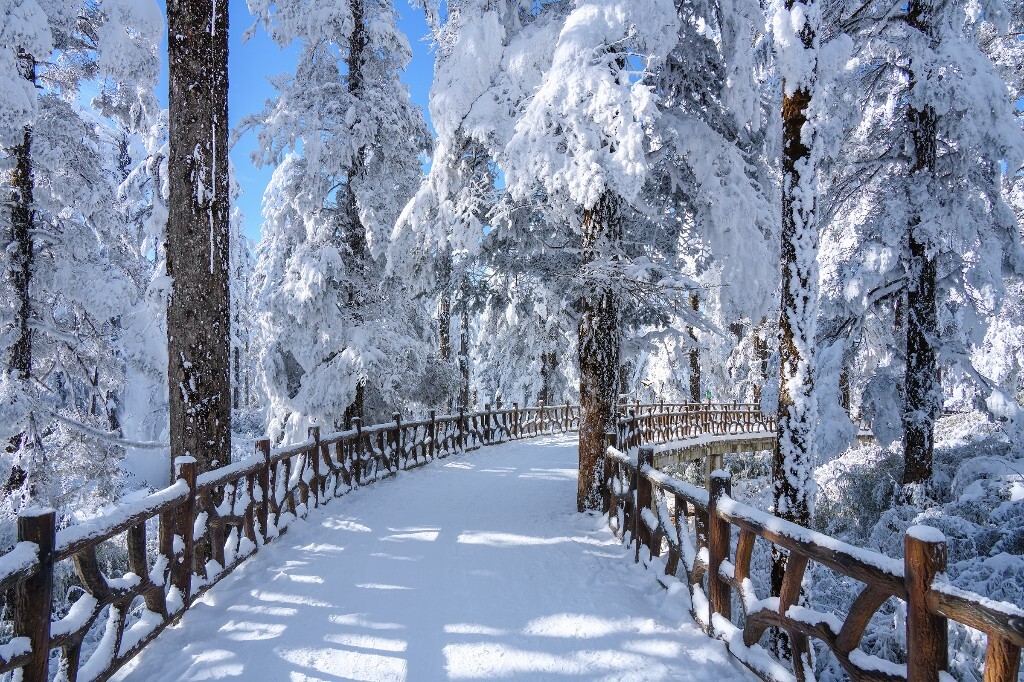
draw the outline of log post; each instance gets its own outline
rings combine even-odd
[[[544,418],[545,404],[543,400],[539,400],[538,403],[538,420],[539,418],[538,434],[542,434],[544,430]]]
[[[512,425],[512,435],[513,439],[518,439],[520,434],[519,423],[520,415],[519,410],[519,406],[518,402],[513,402]]]
[[[731,619],[731,592],[729,584],[720,574],[721,564],[730,556],[731,527],[729,523],[718,516],[718,507],[722,498],[731,494],[731,476],[725,471],[716,471],[711,474],[709,502],[708,537],[709,560],[708,571],[708,587],[711,612],[720,614],[727,619]]]
[[[465,452],[466,448],[466,414],[464,406],[460,406],[458,417],[458,442],[460,451]]]
[[[484,410],[485,413],[484,418],[484,422],[483,435],[484,445],[490,445],[492,440],[491,429],[491,403],[485,403]]]
[[[404,442],[401,416],[400,412],[394,412],[393,417],[396,424],[396,433],[394,441],[394,466],[396,473],[400,468],[400,458],[403,456]],[[408,456],[405,457],[406,466],[408,466]]]
[[[307,434],[309,439],[313,440],[313,445],[310,450],[309,455],[313,473],[312,479],[310,483],[313,493],[313,507],[318,507],[320,503],[320,466],[321,450],[320,446],[321,430],[320,426],[312,426],[308,428]]]
[[[51,624],[55,535],[55,513],[52,509],[37,508],[22,511],[17,518],[17,538],[19,542],[31,542],[38,546],[38,568],[32,575],[18,585],[15,591],[14,618],[14,636],[28,638],[31,646],[31,657],[22,670],[22,679],[26,682],[44,682],[48,681]]]
[[[171,585],[179,591],[183,608],[188,608],[190,602],[194,555],[194,529],[196,502],[196,458],[189,456],[178,456],[174,461],[178,481],[182,481],[188,486],[189,492],[187,497],[174,511],[174,543],[181,551],[175,551],[170,569]]]
[[[989,634],[986,650],[986,657],[984,669],[984,682],[1016,682],[1020,669],[1021,650],[1018,646],[996,635]]]
[[[602,494],[602,513],[610,513],[611,509],[612,487],[613,463],[612,459],[608,456],[606,450],[602,457],[603,465],[603,475],[601,488]],[[610,430],[605,433],[606,439],[606,447],[617,448],[617,434],[614,430]]]
[[[641,554],[641,547],[646,547],[652,556],[656,556],[661,552],[656,552],[652,546],[653,533],[644,520],[643,510],[651,508],[653,495],[652,484],[644,473],[644,467],[654,467],[654,448],[648,445],[640,448],[638,453],[637,470],[635,529],[635,535],[637,539],[635,561],[639,562]]]
[[[437,432],[436,427],[436,410],[432,408],[429,412],[429,435],[428,458],[429,460],[433,460],[436,456],[436,436]]]
[[[356,432],[356,444],[354,458],[352,464],[353,469],[352,474],[354,482],[354,487],[360,486],[364,447],[362,429],[362,419],[359,417],[354,417],[351,421]]]
[[[908,529],[905,536],[904,572],[907,597],[906,637],[907,645],[907,682],[938,682],[940,672],[948,668],[948,635],[947,618],[930,613],[927,604],[927,596],[936,575],[946,571],[947,551],[945,539],[941,532],[931,527],[918,525]]]
[[[564,408],[563,423],[563,432],[568,432],[570,425],[570,406],[567,401]]]
[[[263,438],[255,442],[255,449],[257,454],[262,456],[263,464],[258,473],[258,484],[262,492],[261,499],[257,508],[257,520],[261,527],[260,535],[265,545],[268,540],[269,502],[272,493],[270,489],[271,451],[269,439]]]

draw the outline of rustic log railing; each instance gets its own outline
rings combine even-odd
[[[170,487],[118,508],[95,521],[55,531],[55,513],[49,510],[27,511],[18,517],[18,544],[0,559],[0,609],[5,595],[11,594],[12,635],[0,644],[0,675],[14,670],[24,682],[46,682],[55,666],[59,680],[88,682],[107,679],[183,613],[203,593],[267,543],[282,534],[295,519],[353,489],[423,465],[435,459],[497,443],[578,429],[580,415],[578,405],[540,405],[536,407],[492,409],[439,417],[432,410],[426,420],[404,421],[398,413],[391,423],[363,427],[357,419],[352,430],[324,435],[314,426],[304,442],[272,451],[269,440],[258,440],[252,457],[197,476],[195,459],[180,456],[176,461],[177,479]],[[54,565],[71,561],[82,592],[65,613],[54,613]],[[83,643],[96,625],[102,632],[91,651],[83,653]],[[126,557],[125,566],[104,557]]]
[[[952,587],[945,579],[946,547],[941,532],[920,525],[907,531],[903,561],[859,548],[764,513],[731,498],[731,479],[725,471],[714,472],[708,491],[664,474],[655,467],[655,450],[644,437],[659,443],[679,433],[667,411],[646,415],[647,426],[623,427],[608,434],[609,445],[605,457],[605,504],[611,529],[624,543],[635,545],[635,557],[685,581],[691,594],[692,614],[709,635],[724,640],[731,653],[764,680],[804,680],[809,664],[810,638],[820,640],[852,680],[934,682],[947,677],[949,619],[987,634],[985,682],[1017,682],[1020,666],[1020,652],[1024,642],[1024,612],[1016,606]],[[804,574],[811,561],[865,585],[845,615],[808,609],[799,602]],[[906,664],[897,665],[862,651],[861,640],[873,615],[891,597],[906,602]],[[764,598],[756,594],[751,577],[753,549],[758,541],[772,544],[788,555],[780,596]],[[772,657],[759,643],[770,627],[787,633],[793,655],[787,664]],[[689,425],[693,417],[679,419]],[[733,527],[739,531],[734,545]]]

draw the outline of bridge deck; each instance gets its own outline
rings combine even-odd
[[[669,596],[651,575],[636,567],[600,520],[575,513],[576,440],[568,436],[521,441],[453,457],[339,498],[291,527],[287,535],[264,549],[209,592],[114,679],[157,681],[225,679],[296,680],[596,679],[728,681],[753,679],[728,656],[722,644],[707,638],[688,617],[685,589]]]

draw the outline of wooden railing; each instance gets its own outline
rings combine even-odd
[[[26,682],[43,682],[55,666],[62,680],[106,680],[187,609],[202,594],[260,548],[283,533],[295,519],[349,491],[449,455],[496,443],[579,429],[580,411],[577,405],[494,409],[409,421],[396,414],[392,423],[363,427],[357,420],[352,430],[324,435],[315,427],[304,442],[272,451],[268,440],[257,440],[255,454],[246,459],[198,476],[191,457],[176,460],[177,479],[170,487],[123,506],[99,519],[55,532],[53,511],[24,512],[18,519],[18,544],[0,559],[0,600],[13,593],[8,607],[10,636],[0,643],[0,674],[18,670]],[[640,443],[685,444],[701,439],[738,439],[774,431],[774,420],[751,405],[702,404],[625,405],[617,423],[618,439],[626,450],[635,451]],[[632,487],[619,484],[613,497],[618,517],[635,508],[636,469],[623,454],[606,457],[607,480],[626,478],[632,465]],[[81,593],[68,609],[57,612],[54,607],[54,573],[62,562],[71,562]],[[93,628],[103,632],[88,638],[90,652],[82,649]],[[619,533],[634,522],[619,519]]]
[[[732,654],[765,680],[804,680],[810,664],[810,638],[823,642],[852,680],[937,682],[948,666],[948,619],[986,633],[988,640],[984,674],[985,682],[1017,682],[1024,642],[1024,610],[952,587],[945,579],[946,545],[940,532],[920,525],[907,531],[903,561],[857,547],[777,518],[730,498],[731,478],[720,470],[711,477],[710,492],[669,476],[654,467],[655,449],[620,424],[619,433],[608,433],[609,445],[605,457],[605,501],[610,526],[620,539],[635,546],[635,559],[660,567],[666,575],[680,578],[689,586],[693,617],[712,636],[724,640]],[[891,597],[906,602],[906,663],[898,665],[863,652],[860,642],[873,615]],[[805,570],[812,561],[864,586],[846,613],[825,613],[812,610],[799,603]],[[757,542],[769,543],[788,555],[780,596],[764,598],[756,594],[751,577],[753,551]],[[786,632],[793,656],[786,662],[775,659],[759,644],[770,627]],[[654,413],[649,430],[640,431],[662,440],[678,427],[661,423],[666,418]],[[616,447],[623,437],[624,451]],[[734,545],[733,528],[739,532]]]
[[[54,664],[61,680],[86,682],[108,678],[172,622],[176,621],[197,598],[265,544],[284,533],[293,520],[353,489],[423,465],[431,460],[501,442],[578,429],[580,414],[576,405],[497,409],[439,417],[432,410],[427,420],[405,421],[397,413],[391,423],[364,427],[357,421],[353,430],[324,435],[312,427],[307,441],[272,451],[268,439],[257,441],[254,456],[197,476],[195,459],[180,456],[176,461],[177,479],[171,486],[89,522],[55,532],[55,512],[48,510],[27,511],[18,517],[18,544],[0,559],[0,600],[13,592],[9,606],[11,636],[0,644],[0,674],[16,670],[24,682],[47,682]],[[54,568],[62,562],[72,562],[81,593],[65,612],[54,612]],[[83,661],[83,642],[97,624],[102,633]]]

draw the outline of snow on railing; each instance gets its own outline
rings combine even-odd
[[[315,426],[306,441],[271,450],[269,439],[258,440],[253,456],[197,476],[195,459],[182,457],[176,461],[177,479],[170,487],[114,509],[102,517],[55,532],[55,514],[49,510],[25,512],[18,520],[18,543],[0,558],[0,609],[5,594],[15,594],[8,610],[13,616],[6,641],[0,641],[0,675],[13,671],[25,682],[44,682],[49,679],[52,650],[61,678],[72,682],[109,678],[205,592],[265,544],[286,532],[289,525],[329,499],[436,459],[502,442],[579,429],[580,408],[571,404],[523,407],[507,407],[438,417],[432,410],[426,420],[404,421],[398,413],[392,422],[364,427],[357,418],[351,430],[323,435]],[[62,614],[55,611],[53,594],[54,563],[72,562],[81,594]],[[120,576],[111,576],[111,563],[100,557],[119,556]]]
[[[775,517],[731,498],[731,477],[719,470],[710,477],[708,492],[668,476],[655,468],[655,447],[633,435],[638,430],[651,438],[664,438],[684,426],[669,424],[639,425],[615,433],[610,434],[605,458],[604,497],[609,526],[624,543],[635,545],[635,559],[685,581],[690,590],[692,615],[709,635],[725,641],[731,653],[765,680],[808,680],[811,638],[822,641],[851,680],[952,680],[947,671],[948,619],[986,633],[988,641],[984,671],[985,682],[1017,682],[1020,668],[1020,652],[1024,642],[1024,611],[1016,606],[953,587],[945,580],[946,545],[940,531],[920,526],[907,530],[903,561],[854,546]],[[845,615],[815,611],[798,604],[805,572],[811,561],[865,585]],[[873,615],[889,598],[906,602],[906,666],[878,658],[861,650],[861,640]],[[779,596],[760,599],[750,578],[753,552],[756,541],[766,542],[788,554]],[[770,627],[786,632],[792,654],[789,661],[775,659],[759,642]],[[687,410],[642,413],[634,408],[635,418],[682,419],[690,424],[693,418]],[[743,611],[734,618],[732,596]],[[615,441],[624,437],[628,448],[618,449]],[[733,545],[732,528],[739,530],[738,541]]]
[[[513,406],[438,417],[432,410],[426,420],[406,421],[397,413],[391,423],[363,426],[358,419],[350,430],[325,434],[314,426],[305,441],[273,450],[268,439],[258,440],[252,457],[198,475],[193,458],[177,458],[177,480],[166,489],[117,508],[98,519],[55,532],[53,512],[28,513],[19,518],[19,543],[0,559],[0,596],[13,592],[11,636],[0,644],[0,674],[18,670],[25,682],[47,681],[53,652],[63,680],[106,679],[143,648],[208,589],[313,508],[357,488],[454,454],[502,442],[579,429],[580,406],[564,405]],[[617,423],[626,450],[641,442],[686,443],[694,439],[728,437],[736,441],[772,432],[775,421],[751,404],[629,405]],[[53,608],[54,563],[71,562],[80,590],[77,600],[60,613]],[[648,471],[664,490],[707,510],[707,493],[681,482],[669,482]],[[689,571],[699,571],[708,561],[707,549],[702,545],[683,547],[684,537],[677,534],[676,543]],[[667,516],[667,510],[651,510],[644,527]],[[636,484],[617,487],[620,501]],[[622,471],[633,467],[626,458],[618,463]],[[617,527],[634,529],[630,522],[620,521]],[[121,557],[116,561],[101,561],[101,556]],[[108,575],[118,566],[119,575]]]

